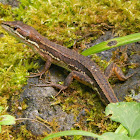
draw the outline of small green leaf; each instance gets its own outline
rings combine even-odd
[[[130,138],[124,134],[118,134],[111,132],[107,132],[103,134],[101,139],[99,138],[98,140],[130,140]]]
[[[10,115],[3,115],[1,116],[0,117],[0,121],[1,119],[0,124],[1,125],[11,125],[15,124],[15,117],[14,117]]]
[[[98,53],[102,51],[110,49],[116,47],[128,44],[135,42],[136,42],[140,41],[140,33],[136,33],[134,34],[129,35],[122,37],[120,37],[108,40],[109,41],[105,41],[93,46],[86,50],[81,53],[81,54],[86,56],[89,55],[96,53]]]
[[[121,123],[120,126],[116,129],[115,133],[118,133],[119,135],[119,133],[127,135],[128,134],[128,130],[127,132],[126,128],[124,128],[124,127]]]
[[[0,126],[0,134],[1,132],[1,124]]]
[[[135,136],[137,132],[140,128],[140,103],[130,102],[121,102],[114,104],[115,103],[110,104],[107,106],[105,111],[106,115],[112,114],[111,118],[113,121],[120,122],[128,131],[129,136],[131,137]]]

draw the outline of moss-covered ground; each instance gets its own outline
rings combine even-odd
[[[19,0],[20,2],[19,7],[15,8],[8,5],[4,5],[0,3],[0,22],[5,21],[11,21],[18,20],[22,21],[27,24],[33,26],[37,30],[44,36],[55,42],[63,45],[67,47],[71,47],[74,43],[74,41],[83,37],[84,36],[88,36],[76,44],[76,47],[79,47],[81,51],[85,47],[85,43],[89,43],[90,41],[95,39],[102,34],[107,30],[112,29],[115,34],[119,36],[123,36],[128,34],[135,33],[140,31],[140,1],[136,0],[83,0],[50,0],[46,1],[42,0]],[[32,69],[36,69],[39,67],[37,63],[33,63],[38,59],[38,56],[34,54],[30,48],[16,40],[15,38],[11,36],[0,27],[0,105],[8,109],[8,99],[15,95],[18,96],[21,91],[22,86],[27,83],[27,79],[28,78],[24,77],[29,75],[28,71]],[[81,102],[78,98],[82,96],[83,100],[82,99],[83,104],[89,105],[92,110],[93,111],[85,110],[88,114],[87,121],[89,121],[89,126],[88,130],[94,132],[93,128],[96,127],[100,128],[99,134],[106,131],[113,131],[117,127],[115,122],[114,126],[113,123],[108,124],[103,113],[102,113],[104,109],[100,102],[98,106],[94,106],[94,102],[91,101],[94,95],[90,96],[90,94],[81,94],[80,88],[76,90],[74,94],[73,94],[67,98],[65,104],[62,105],[63,109],[68,112],[70,110],[76,114],[78,109],[80,110]],[[25,138],[30,139],[38,139],[26,132],[25,128],[21,128],[17,138],[16,132],[8,126],[3,126],[1,136],[0,134],[0,139],[19,139],[21,140]],[[84,125],[81,125],[80,128],[84,130]],[[77,103],[72,105],[75,99]],[[71,103],[71,107],[67,106],[67,104]],[[92,37],[87,35],[92,33]],[[78,108],[77,110],[73,110],[72,108]],[[86,90],[83,92],[91,92]],[[3,114],[7,114],[6,110]],[[17,105],[13,105],[14,108]],[[74,99],[71,97],[75,97]]]

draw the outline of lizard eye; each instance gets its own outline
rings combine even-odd
[[[17,30],[17,27],[12,28],[15,30]]]
[[[27,41],[29,38],[29,36],[27,36],[26,39]]]

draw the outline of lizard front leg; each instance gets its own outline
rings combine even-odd
[[[45,64],[44,68],[41,72],[37,73],[34,74],[33,72],[34,75],[26,76],[30,78],[37,77],[39,76],[41,80],[42,75],[45,74],[45,73],[50,67],[52,63],[52,61],[51,57],[46,55],[47,60]]]

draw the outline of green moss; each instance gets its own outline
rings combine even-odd
[[[138,32],[140,28],[140,21],[139,17],[140,13],[139,6],[140,8],[140,2],[131,0],[129,1],[120,1],[116,0],[110,1],[98,0],[94,1],[86,0],[85,1],[81,0],[73,0],[69,1],[69,0],[65,1],[61,0],[41,1],[31,0],[33,1],[21,0],[21,4],[19,7],[14,9],[15,19],[17,20],[21,20],[28,24],[33,26],[43,35],[54,41],[56,41],[69,47],[74,44],[74,40],[82,37],[90,33],[95,33],[94,40],[97,36],[97,32],[100,34],[106,30],[112,28],[115,30],[117,35],[124,35],[136,32]],[[82,43],[87,42],[94,38],[90,38],[90,40],[87,39]]]
[[[80,84],[76,81],[74,81],[71,86],[73,89],[73,91],[69,91],[69,89],[65,91],[65,95],[68,97],[60,95],[59,100],[64,111],[68,113],[73,113],[75,117],[75,120],[76,124],[74,124],[74,130],[88,130],[88,131],[101,134],[107,131],[113,131],[118,127],[117,123],[112,122],[108,120],[104,113],[104,107],[101,103],[100,99],[98,98],[97,93],[88,87],[87,87],[84,85]]]
[[[3,30],[2,30],[0,26],[0,31],[3,31],[4,35],[4,37],[1,37],[0,55],[0,76],[0,94],[3,94],[9,92],[13,92],[20,89],[24,85],[22,84],[26,84],[26,80],[27,80],[26,76],[29,75],[28,72],[29,69],[35,67],[33,68],[38,68],[33,63],[29,63],[29,56],[30,58],[32,53],[29,50],[29,48],[21,43],[17,42],[14,37],[10,36]]]
[[[37,64],[34,64],[33,61],[38,58],[36,57],[35,56],[32,60],[28,58],[31,58],[33,54],[33,53],[28,47],[23,44],[18,42],[15,38],[9,35],[8,34],[5,30],[1,28],[1,25],[0,28],[0,105],[1,105],[6,108],[3,113],[3,114],[7,114],[7,112],[6,112],[8,108],[11,110],[11,113],[14,113],[17,108],[18,105],[16,101],[14,100],[15,101],[11,103],[10,104],[9,99],[11,99],[17,95],[18,100],[19,93],[24,84],[26,84],[27,80],[26,76],[29,75],[28,70],[32,69],[33,68],[38,68]],[[12,11],[11,7],[7,5],[2,5],[0,2],[0,16],[1,20],[14,20],[12,16]],[[2,132],[0,136],[0,139],[8,139],[11,137],[15,137],[16,135],[12,130],[11,132],[12,126],[8,127],[9,126],[2,126]],[[26,108],[25,105],[25,103],[21,103],[22,105],[22,107]]]

